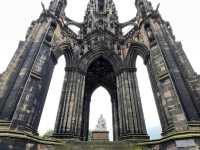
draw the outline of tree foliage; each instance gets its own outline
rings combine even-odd
[[[48,138],[52,136],[53,135],[53,131],[54,130],[50,129],[43,135],[43,138]]]

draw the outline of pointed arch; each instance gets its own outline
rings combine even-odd
[[[86,79],[86,83],[89,82],[90,85],[90,81],[92,86],[89,87],[91,87],[91,91],[90,91],[92,94],[94,90],[100,86],[102,86],[106,89],[111,93],[112,93],[112,89],[113,89],[115,85],[114,85],[116,81],[115,80],[114,75],[115,77],[115,73],[113,65],[110,60],[102,55],[99,55],[99,56],[95,58],[91,61],[90,61],[88,65],[89,65],[87,69]],[[109,81],[111,82],[106,82]],[[87,80],[88,78],[88,81]]]
[[[89,123],[89,127],[90,131],[95,131],[96,129],[97,122],[100,115],[104,115],[103,116],[105,119],[106,123],[107,131],[109,131],[109,140],[112,141],[113,137],[113,114],[111,96],[110,92],[105,87],[101,86],[97,87],[92,94],[91,98],[90,107]]]
[[[113,51],[106,50],[103,50],[99,51],[90,51],[84,55],[81,59],[79,64],[79,68],[82,70],[88,70],[89,67],[91,63],[100,57],[101,57],[108,61],[112,66],[115,73],[122,67],[122,61],[120,57]]]
[[[133,42],[130,47],[126,58],[125,62],[128,68],[136,68],[136,60],[138,55],[142,57],[144,61],[145,66],[146,65],[149,59],[150,53],[149,49],[142,43],[138,42]]]
[[[73,50],[71,44],[68,42],[64,42],[58,45],[54,48],[53,48],[52,52],[56,60],[57,60],[63,55],[65,56],[66,66],[66,67],[71,66],[72,66],[72,62],[74,54],[73,55]]]
[[[88,61],[83,61],[86,63],[84,67],[85,67],[86,71],[85,84],[84,99],[83,106],[83,110],[82,119],[83,117],[82,124],[82,129],[81,134],[82,140],[87,140],[88,136],[89,122],[89,114],[91,98],[92,94],[95,90],[96,89],[101,86],[108,90],[109,94],[110,92],[112,106],[113,114],[113,126],[114,140],[118,139],[118,111],[117,89],[116,84],[116,77],[114,67],[113,59],[116,60],[112,57],[108,57],[109,56],[104,54],[106,53],[99,52],[97,55],[92,55],[92,53],[87,55],[87,58],[91,58],[89,59],[84,59]],[[113,55],[108,55],[111,56]]]

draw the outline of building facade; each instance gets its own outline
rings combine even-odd
[[[135,143],[148,141],[149,137],[147,134],[141,102],[136,73],[136,60],[138,56],[142,57],[147,68],[153,91],[155,100],[159,115],[162,128],[162,136],[165,138],[173,134],[178,135],[194,134],[199,136],[200,130],[200,77],[193,69],[182,48],[181,43],[176,40],[169,22],[165,21],[161,16],[158,9],[153,9],[151,2],[144,0],[136,0],[135,5],[137,9],[136,17],[127,22],[123,23],[119,22],[116,8],[112,0],[90,0],[82,24],[72,20],[65,15],[64,11],[67,4],[67,0],[52,0],[48,9],[43,8],[43,11],[38,19],[33,21],[27,32],[26,41],[21,41],[6,71],[0,75],[0,124],[1,128],[11,131],[25,132],[35,136],[39,135],[37,131],[46,97],[54,68],[60,56],[64,55],[66,62],[65,75],[61,97],[53,137],[57,139],[71,139],[83,141],[87,141],[88,137],[90,102],[93,91],[100,86],[105,87],[111,95],[112,108],[113,114],[113,126],[114,140],[119,141],[130,140]],[[70,25],[76,26],[81,29],[78,34],[74,33],[68,26]],[[131,24],[133,27],[127,34],[123,34],[122,29]]]

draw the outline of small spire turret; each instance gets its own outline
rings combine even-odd
[[[90,1],[87,8],[86,13],[84,20],[84,22],[86,25],[88,27],[86,32],[84,33],[87,34],[93,31],[98,29],[107,30],[113,33],[117,32],[116,31],[116,23],[118,23],[118,18],[116,9],[114,4],[112,0],[90,0]]]
[[[65,14],[64,13],[64,12],[67,5],[67,0],[52,0],[49,7],[49,11],[55,14],[55,16],[59,17]]]
[[[148,15],[153,9],[151,2],[150,2],[147,0],[136,0],[135,3],[135,5],[138,11],[138,15],[142,17],[144,17]]]

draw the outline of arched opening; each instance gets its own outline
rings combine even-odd
[[[42,136],[49,131],[52,133],[53,133],[53,131],[56,119],[60,97],[61,92],[62,88],[62,85],[65,72],[64,70],[66,63],[64,56],[61,56],[58,61],[58,65],[56,65],[51,81],[51,82],[48,93],[46,99],[43,111],[40,122],[38,131],[41,136]]]
[[[136,65],[137,67],[137,74],[139,86],[139,89],[142,103],[144,115],[145,121],[146,126],[148,134],[150,137],[150,139],[157,139],[161,137],[161,126],[159,118],[158,113],[155,102],[153,94],[152,89],[149,78],[146,66],[145,66],[143,61],[141,57],[137,57]]]
[[[89,120],[91,104],[92,94],[94,91],[96,89],[101,86],[105,87],[108,91],[110,93],[112,108],[113,131],[113,138],[114,140],[117,139],[118,131],[118,122],[117,115],[118,117],[117,104],[117,96],[116,79],[113,67],[109,61],[105,58],[102,56],[100,56],[92,62],[87,70],[87,72],[85,82],[85,88],[84,97],[83,108],[82,121],[81,138],[86,141],[88,140],[89,128]],[[95,121],[100,116],[96,116],[98,117],[94,120],[91,121]],[[103,105],[102,103],[101,107]]]
[[[150,57],[150,53],[147,47],[143,44],[138,42],[133,42],[135,43],[132,43],[127,56],[127,62],[129,67],[132,68],[137,68],[137,74],[138,90],[140,97],[145,120],[145,124],[147,128],[148,135],[149,135],[151,139],[156,139],[160,138],[161,128],[160,121],[159,116],[160,118],[160,110],[159,113],[160,107],[159,103],[155,96],[157,96],[156,95],[153,82],[151,79],[152,79],[152,72]],[[138,60],[138,56],[140,56],[139,58]]]
[[[112,110],[111,97],[108,91],[103,87],[98,87],[93,93],[91,97],[90,110],[89,128],[90,133],[96,130],[96,126],[99,118],[101,114],[105,118],[107,129],[108,132],[109,130],[109,140],[112,141],[113,141],[113,132]],[[89,140],[91,139],[89,138],[88,138]]]

